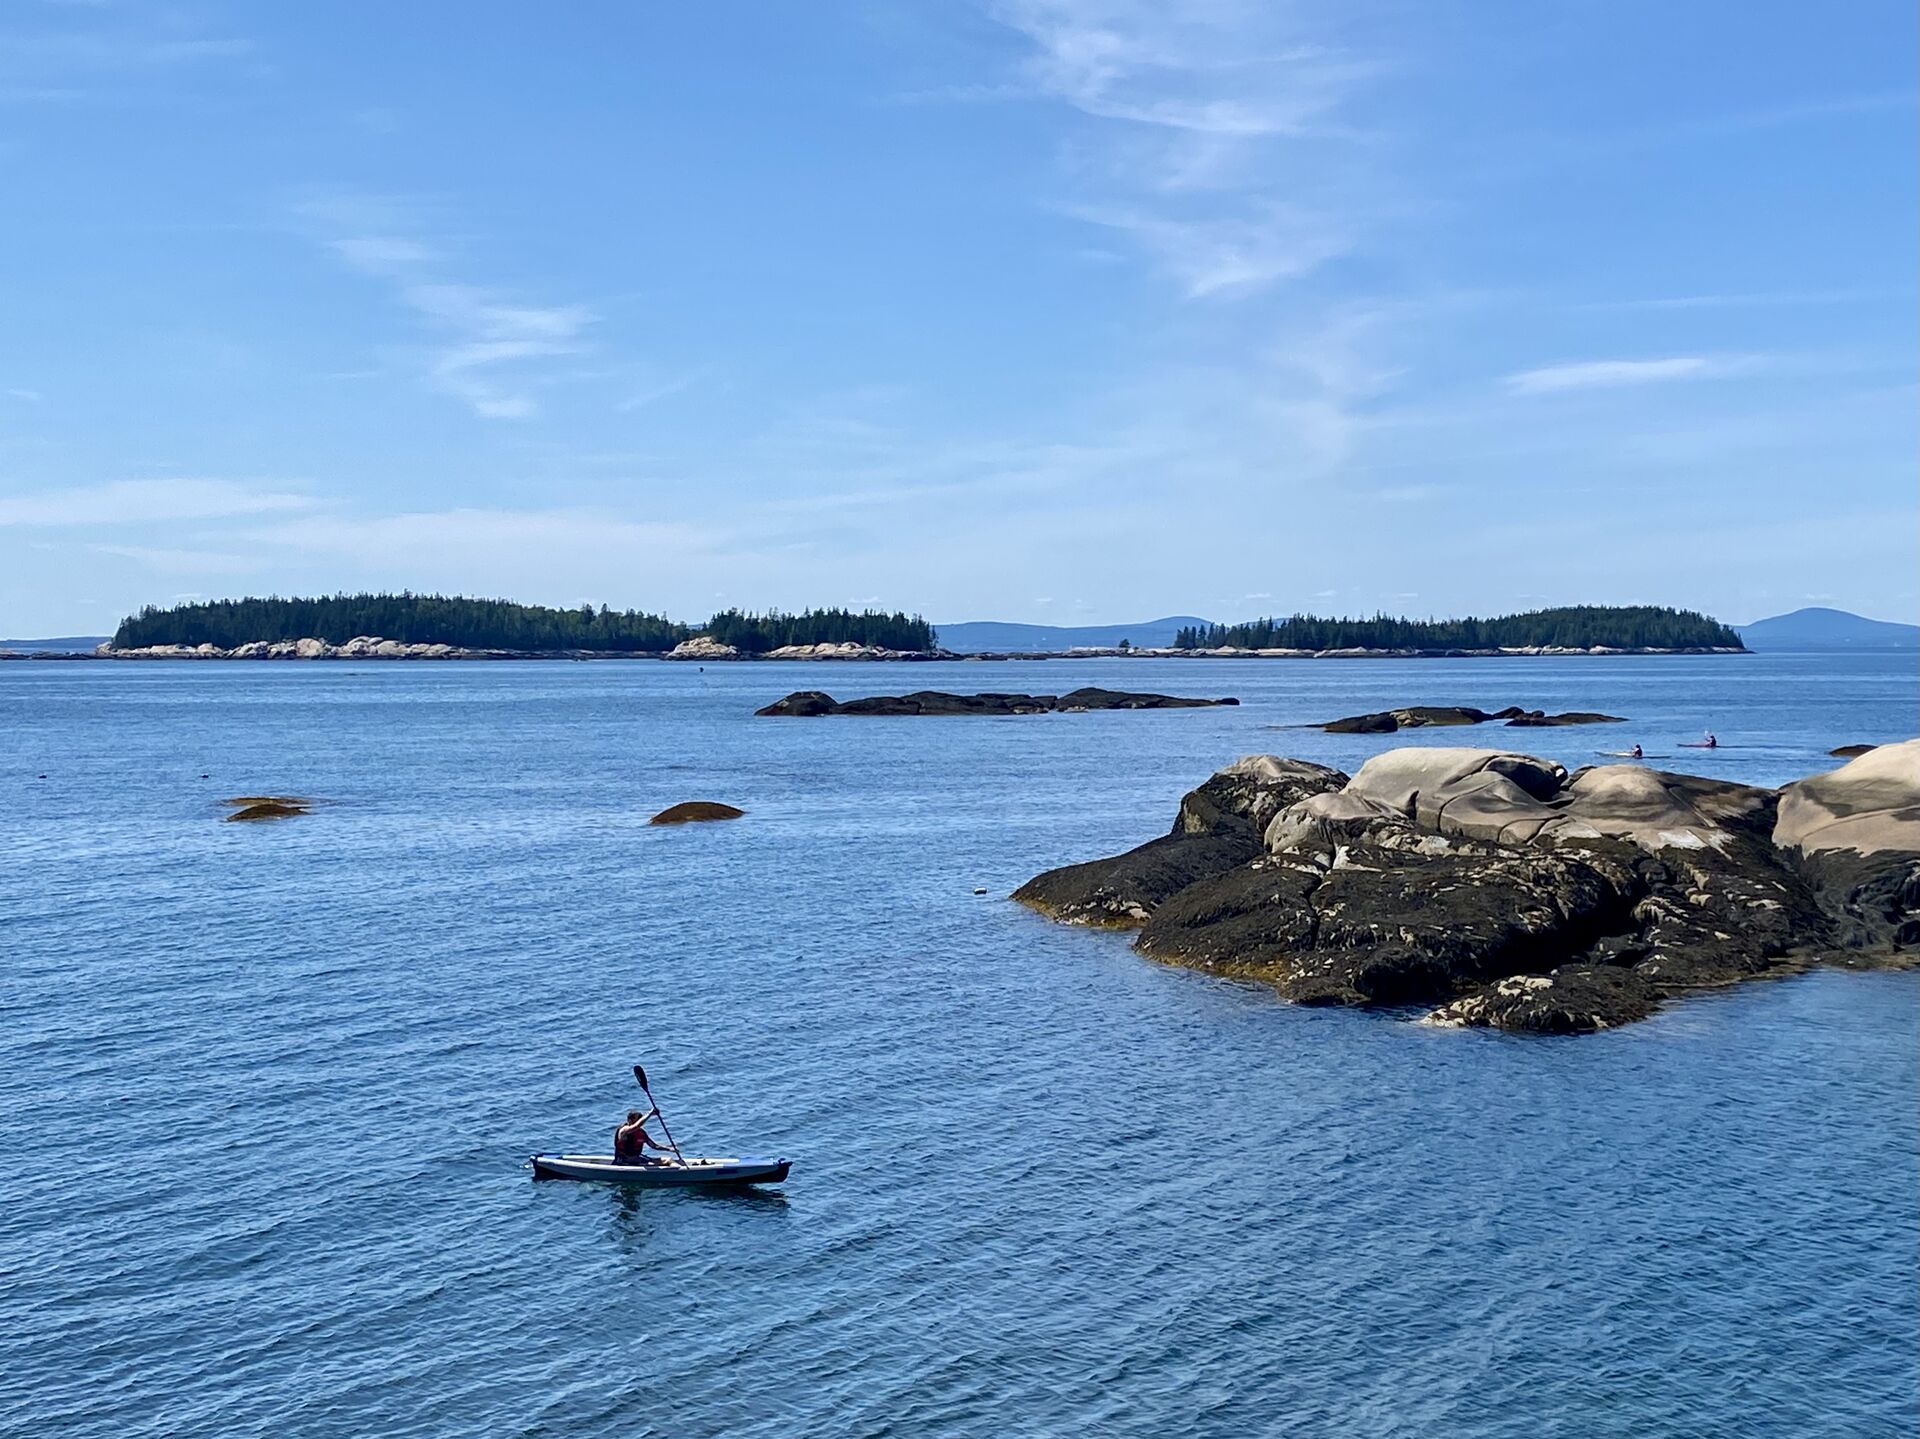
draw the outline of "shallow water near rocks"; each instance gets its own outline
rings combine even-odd
[[[952,665],[182,664],[0,666],[0,1133],[10,1157],[0,1184],[0,1429],[78,1435],[1542,1435],[1899,1435],[1919,1426],[1914,1257],[1920,1245],[1920,975],[1822,972],[1680,1002],[1645,1024],[1576,1041],[1435,1030],[1389,1015],[1296,1009],[1264,992],[1146,963],[1120,937],[1051,925],[1004,898],[1040,868],[1123,849],[1167,828],[1180,794],[1236,755],[1269,750],[1351,768],[1397,742],[1508,746],[1576,765],[1638,741],[1670,767],[1773,785],[1832,765],[1829,747],[1912,735],[1920,692],[1910,655],[1319,662],[1105,661]],[[637,1095],[638,1060],[689,1151],[786,1154],[795,1171],[779,1194],[704,1196],[530,1180],[530,1150],[600,1146]],[[753,719],[751,710],[789,691],[1064,690],[1083,684],[1241,697],[1240,708],[985,719]],[[1407,702],[1612,710],[1631,725],[1350,737],[1275,728]],[[222,823],[225,797],[311,795],[312,813],[250,826]],[[747,810],[729,824],[648,827],[656,811],[697,798]],[[1679,751],[1711,725],[1728,748]]]

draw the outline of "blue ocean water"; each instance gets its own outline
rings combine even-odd
[[[1920,1428],[1920,975],[1825,972],[1688,1000],[1633,1028],[1572,1041],[1433,1030],[1390,1016],[1292,1008],[1265,992],[1143,962],[1121,937],[1050,925],[1005,898],[1039,868],[1117,850],[1165,829],[1181,793],[1236,755],[1271,750],[1351,767],[1394,740],[1275,728],[1405,702],[1606,709],[1635,719],[1614,729],[1441,731],[1423,742],[1509,745],[1577,764],[1637,740],[1678,767],[1773,784],[1831,765],[1830,746],[1911,736],[1920,707],[1912,656],[1771,654],[1741,658],[691,666],[652,664],[0,664],[0,1432],[88,1435],[1898,1435]],[[693,1151],[789,1155],[794,1175],[779,1194],[703,1196],[531,1181],[522,1161],[534,1148],[599,1147],[637,1094],[630,1064],[646,1062],[676,1137]],[[1241,697],[1239,709],[952,720],[752,719],[785,690],[1064,689],[1088,683]],[[326,799],[310,817],[255,826],[222,824],[220,798],[263,791]],[[750,813],[728,824],[650,830],[650,813],[688,798],[728,800]],[[1726,749],[1675,750],[1710,725]]]

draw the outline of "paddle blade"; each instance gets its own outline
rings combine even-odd
[[[643,1090],[651,1091],[643,1065],[635,1064],[633,1068],[634,1076]]]

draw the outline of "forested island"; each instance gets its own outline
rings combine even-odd
[[[896,612],[809,609],[800,613],[724,611],[699,628],[645,612],[584,605],[571,609],[519,604],[507,600],[407,593],[358,594],[311,598],[247,598],[145,608],[121,622],[111,642],[115,650],[211,645],[221,649],[312,639],[338,645],[366,635],[406,645],[442,645],[474,651],[625,653],[661,653],[702,635],[743,653],[756,654],[791,645],[850,644],[902,651],[931,651],[934,631],[924,619]]]
[[[649,612],[588,605],[560,608],[481,598],[404,592],[346,594],[309,598],[255,597],[145,608],[122,621],[100,657],[129,659],[376,658],[470,659],[659,656],[684,660],[758,659],[793,660],[1027,659],[1153,656],[1215,658],[1243,656],[1348,658],[1640,652],[1743,652],[1738,632],[1697,612],[1657,607],[1574,606],[1483,619],[1327,618],[1304,614],[1232,624],[1196,623],[1180,628],[1174,648],[1077,647],[1045,652],[949,654],[926,619],[905,612],[832,608],[756,613],[730,607],[697,626]]]
[[[1419,621],[1378,615],[1370,619],[1339,619],[1300,614],[1284,619],[1269,618],[1231,625],[1189,626],[1178,631],[1175,648],[1185,650],[1228,648],[1309,650],[1369,649],[1415,651],[1484,650],[1530,647],[1644,649],[1743,649],[1741,637],[1730,627],[1697,612],[1650,606],[1569,606],[1498,617]]]

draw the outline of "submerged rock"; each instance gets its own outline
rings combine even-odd
[[[1828,752],[1830,756],[1841,758],[1856,758],[1869,752],[1878,746],[1868,744],[1850,744],[1837,747]]]
[[[230,822],[248,822],[299,816],[309,814],[313,801],[295,796],[256,795],[229,798],[221,802],[232,811],[224,817]]]
[[[1122,855],[1045,872],[1016,891],[1014,898],[1061,920],[1140,928],[1135,947],[1157,960],[1268,983],[1297,1003],[1433,1006],[1432,1022],[1548,1033],[1583,1033],[1642,1018],[1675,993],[1814,964],[1901,965],[1920,962],[1920,741],[1894,746],[1780,792],[1626,764],[1567,771],[1554,762],[1499,750],[1399,749],[1372,758],[1353,778],[1300,761],[1255,756],[1224,769],[1183,799],[1172,833]]]
[[[1410,706],[1391,710],[1341,718],[1315,726],[1329,733],[1392,733],[1411,728],[1467,726],[1504,720],[1509,726],[1536,727],[1626,722],[1622,718],[1595,712],[1570,712],[1554,715],[1513,706],[1491,712],[1468,706]]]
[[[1114,691],[1088,687],[1057,696],[1008,693],[957,694],[923,690],[900,696],[875,696],[840,702],[821,691],[797,691],[755,712],[760,716],[810,717],[825,715],[910,716],[988,715],[997,716],[1100,710],[1129,710],[1233,706],[1239,703],[1235,698],[1206,699]]]
[[[732,819],[744,816],[745,811],[724,803],[700,801],[677,803],[651,817],[648,824],[665,825]]]

